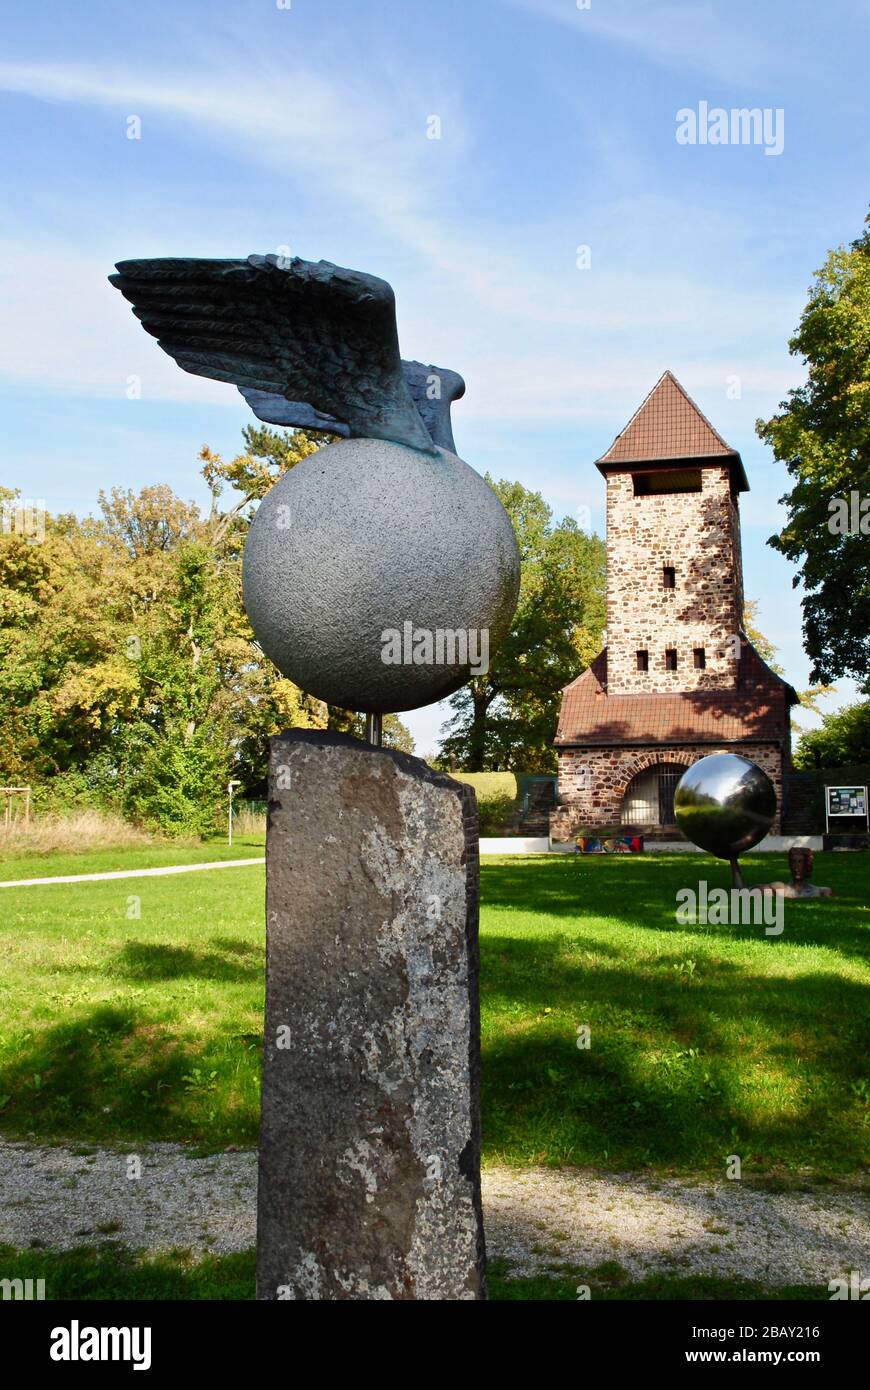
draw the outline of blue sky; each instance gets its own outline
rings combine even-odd
[[[754,435],[755,419],[770,414],[802,372],[787,351],[811,278],[829,248],[859,235],[870,198],[866,64],[870,11],[864,0],[720,0],[656,4],[630,0],[453,0],[227,0],[71,5],[45,0],[7,10],[0,56],[0,147],[5,189],[0,214],[0,401],[4,433],[0,480],[59,510],[93,511],[99,488],[166,482],[184,497],[204,497],[196,456],[202,443],[232,456],[249,415],[234,389],[183,374],[148,338],[105,278],[118,258],[155,255],[235,256],[284,249],[379,274],[396,289],[403,355],[456,368],[469,385],[453,416],[459,452],[473,467],[540,489],[559,515],[590,508],[593,527],[603,533],[603,483],[593,464],[665,368],[670,368],[745,462],[751,485],[743,513],[746,587],[793,683],[808,683],[791,567],[763,543],[778,526],[787,477]],[[770,157],[760,145],[680,145],[677,111],[709,106],[782,109],[784,151]],[[407,716],[423,753],[433,747],[440,715],[435,709]],[[125,398],[130,375],[141,377],[142,399]],[[141,120],[141,139],[128,139],[129,117]],[[578,269],[579,246],[589,246],[590,267]],[[441,139],[429,139],[432,115],[440,119]],[[845,681],[830,706],[854,695]]]

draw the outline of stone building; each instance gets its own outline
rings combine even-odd
[[[588,669],[564,689],[556,740],[559,756],[558,805],[551,815],[551,835],[558,840],[615,830],[675,833],[673,793],[682,771],[695,760],[717,751],[742,752],[765,770],[776,786],[779,810],[774,832],[781,824],[783,776],[790,766],[789,712],[797,697],[793,689],[765,664],[744,633],[739,496],[749,488],[740,455],[722,439],[670,372],[666,372],[598,464],[607,487],[607,645]]]

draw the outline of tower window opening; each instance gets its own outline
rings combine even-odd
[[[694,668],[697,670],[702,670],[706,668],[706,655],[704,647],[699,647],[694,649]]]
[[[667,649],[665,652],[665,669],[668,671],[677,671],[677,653],[676,649]]]
[[[691,469],[669,470],[664,469],[652,472],[633,474],[634,496],[639,497],[683,493],[698,493],[702,491],[702,477],[700,469]]]
[[[649,668],[649,655],[647,649],[641,649],[636,652],[636,668],[638,672],[647,672]]]
[[[675,589],[675,578],[676,574],[675,567],[671,566],[663,566],[663,587],[666,589]]]

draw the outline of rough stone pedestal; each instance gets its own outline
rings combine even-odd
[[[479,1299],[485,1296],[479,1165],[478,846],[475,793],[415,758],[328,733],[293,730],[272,740],[267,858],[267,979],[258,1200],[258,1297],[265,1299]]]

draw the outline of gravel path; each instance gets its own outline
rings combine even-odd
[[[482,1179],[488,1255],[506,1260],[511,1274],[528,1273],[549,1265],[566,1262],[587,1269],[614,1260],[636,1277],[658,1271],[743,1277],[771,1285],[785,1283],[821,1284],[854,1270],[870,1275],[870,1198],[850,1184],[829,1185],[809,1191],[769,1192],[734,1181],[655,1179],[628,1174],[603,1175],[577,1170],[487,1168]],[[50,1147],[0,1141],[0,1242],[23,1248],[36,1244],[66,1249],[112,1238],[132,1248],[238,1251],[251,1247],[255,1240],[256,1154],[248,1149],[195,1158],[182,1145],[160,1144],[140,1148],[141,1178],[127,1178],[129,1154],[90,1147]]]

